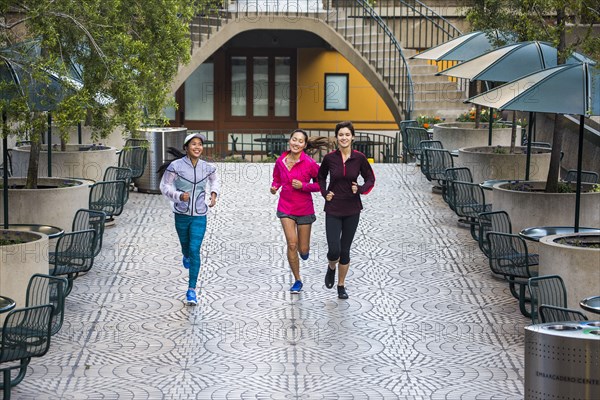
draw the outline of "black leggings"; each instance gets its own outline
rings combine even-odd
[[[327,257],[329,261],[335,261],[339,259],[339,263],[344,265],[350,263],[350,248],[359,223],[360,212],[358,214],[342,217],[332,216],[326,213],[326,234],[328,246],[328,250]]]

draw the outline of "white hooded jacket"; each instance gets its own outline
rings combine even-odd
[[[208,211],[208,207],[206,201],[206,193],[213,193],[219,194],[219,182],[215,166],[199,159],[195,167],[192,164],[188,156],[174,160],[167,168],[161,180],[160,187],[161,193],[171,201],[172,209],[175,213],[183,214],[193,216],[199,216],[206,215]],[[180,200],[180,196],[185,192],[190,193],[190,198],[188,202]]]

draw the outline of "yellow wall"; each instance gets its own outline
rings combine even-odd
[[[319,49],[298,49],[298,90],[297,119],[300,127],[307,129],[332,129],[338,121],[351,120],[357,129],[366,130],[397,130],[398,126],[395,122],[392,114],[380,96],[364,77],[342,56],[338,52]],[[324,111],[324,77],[325,73],[349,73],[349,111]]]

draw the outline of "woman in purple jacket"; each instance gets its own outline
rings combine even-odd
[[[319,192],[319,186],[317,182],[309,183],[316,180],[319,167],[315,161],[303,151],[308,147],[308,135],[302,129],[296,129],[290,136],[289,145],[290,149],[282,154],[276,161],[273,173],[273,179],[270,190],[273,195],[281,188],[276,215],[280,218],[287,244],[287,258],[295,280],[290,289],[291,293],[299,293],[302,289],[303,285],[300,273],[300,264],[298,254],[305,260],[309,257],[311,226],[316,219],[311,192]]]
[[[364,154],[352,149],[352,144],[355,134],[353,124],[348,121],[337,123],[335,130],[338,148],[324,157],[318,173],[318,181],[321,193],[326,200],[324,209],[326,214],[326,234],[328,246],[328,266],[325,278],[325,284],[327,288],[332,288],[335,280],[336,266],[339,270],[337,291],[339,299],[347,299],[348,295],[345,288],[345,279],[349,268],[350,256],[350,249],[359,221],[360,213],[363,207],[360,196],[368,194],[374,186],[375,178],[372,168]],[[363,179],[364,183],[359,186],[357,182],[359,174]],[[329,175],[329,186],[327,186],[327,179]]]

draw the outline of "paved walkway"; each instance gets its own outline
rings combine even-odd
[[[374,191],[363,199],[365,208],[356,238],[347,285],[349,300],[338,300],[335,289],[325,289],[323,281],[326,264],[323,200],[315,195],[318,219],[313,228],[311,257],[302,266],[304,290],[299,296],[288,293],[292,278],[286,265],[283,233],[275,213],[277,198],[269,193],[272,164],[218,164],[223,188],[218,206],[211,211],[202,256],[200,304],[196,307],[183,306],[187,273],[180,265],[180,254],[169,206],[161,196],[133,192],[124,212],[105,234],[104,247],[91,272],[75,281],[75,287],[67,300],[66,321],[45,357],[32,360],[26,379],[12,391],[14,399],[500,399],[523,399],[524,353],[523,327],[529,322],[519,313],[517,301],[511,297],[506,283],[491,275],[485,259],[466,230],[457,226],[455,216],[413,165],[374,164],[377,181]]]

